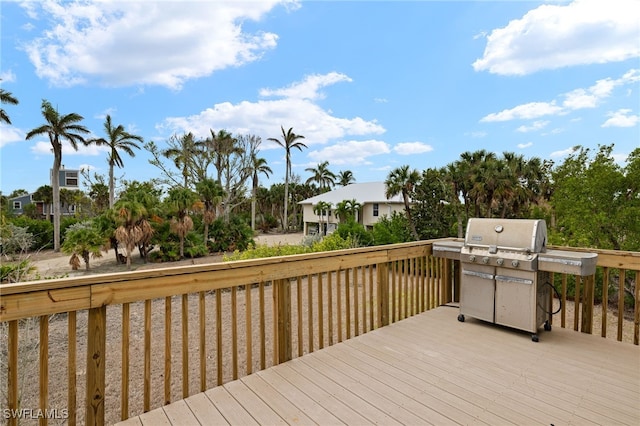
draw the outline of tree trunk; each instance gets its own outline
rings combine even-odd
[[[54,230],[54,252],[60,252],[60,244],[61,240],[60,235],[61,212],[60,195],[59,174],[61,165],[62,149],[58,141],[53,141],[54,160],[51,179],[53,196],[53,214],[54,222],[53,220]]]

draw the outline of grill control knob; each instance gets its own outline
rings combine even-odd
[[[469,259],[471,262],[475,262],[476,260],[476,256],[474,255],[470,255]]]
[[[482,258],[482,262],[485,264],[488,264],[489,262],[489,257],[486,257],[486,256]]]
[[[517,260],[512,260],[511,265],[514,267],[518,267],[519,265],[519,261]]]
[[[502,266],[504,263],[504,259],[500,258],[499,257],[496,261],[497,265]]]

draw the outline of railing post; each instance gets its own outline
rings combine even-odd
[[[18,338],[18,320],[13,320],[9,322],[8,339],[8,356],[7,379],[7,408],[15,412],[18,408],[19,403],[18,380],[18,361],[19,357]],[[14,426],[18,424],[18,416],[10,416],[7,421],[7,425]]]
[[[274,282],[273,290],[274,292],[274,300],[276,308],[277,322],[277,343],[278,363],[283,363],[292,359],[291,315],[291,288],[289,279],[279,279]]]
[[[105,421],[105,361],[106,339],[106,306],[89,309],[88,314],[86,378],[86,393],[85,420],[86,425],[104,425]]]
[[[592,334],[593,324],[594,291],[595,275],[592,275],[584,278],[584,292],[582,308],[581,331],[584,333]]]
[[[377,275],[377,289],[378,311],[378,323],[379,327],[383,327],[389,325],[389,278],[388,263],[380,263],[376,265]]]

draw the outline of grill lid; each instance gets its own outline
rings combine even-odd
[[[519,251],[530,253],[540,253],[546,251],[546,243],[547,235],[546,224],[544,220],[515,219],[471,218],[468,222],[464,244],[465,248],[486,248],[493,252],[497,249]]]

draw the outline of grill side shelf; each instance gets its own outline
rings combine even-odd
[[[538,256],[538,269],[543,271],[554,272],[584,276],[594,275],[596,269],[597,260],[598,256],[597,253],[590,253],[574,252],[559,250],[548,250]]]

